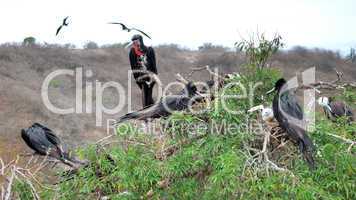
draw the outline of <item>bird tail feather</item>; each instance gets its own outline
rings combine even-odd
[[[316,167],[314,157],[315,147],[313,143],[309,137],[307,136],[309,135],[304,134],[302,138],[303,145],[302,150],[302,151],[304,158],[308,164],[310,169],[315,169]]]
[[[86,160],[80,160],[70,155],[71,154],[67,152],[63,152],[62,155],[62,156],[59,160],[65,164],[71,167],[75,167],[76,163],[77,164],[81,166],[86,166],[90,163]]]
[[[133,112],[131,113],[125,114],[125,115],[119,118],[119,120],[115,123],[118,124],[124,122],[128,120],[135,119],[138,117],[139,117],[139,112]]]

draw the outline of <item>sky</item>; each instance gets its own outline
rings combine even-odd
[[[165,0],[137,0],[133,1],[109,0],[92,1],[88,0],[63,0],[59,1],[39,0],[2,0],[0,10],[1,29],[0,34],[0,43],[11,42],[21,42],[25,37],[32,36],[41,42],[66,44],[71,43],[80,46],[89,41],[93,41],[99,44],[121,43],[129,41],[133,33],[122,32],[120,26],[107,24],[108,22],[117,21],[143,30],[152,36],[152,40],[145,39],[146,43],[153,45],[176,43],[183,47],[195,49],[204,43],[210,43],[233,47],[235,42],[248,37],[253,33],[258,32],[272,35],[277,32],[282,36],[287,48],[298,45],[312,48],[316,47],[342,51],[347,51],[352,47],[356,47],[356,0],[348,0],[241,0],[179,0],[175,1]],[[65,16],[70,16],[70,25],[63,30],[57,38],[55,34],[56,30]]]

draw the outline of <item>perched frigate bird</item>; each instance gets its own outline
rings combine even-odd
[[[156,61],[154,49],[152,47],[148,47],[144,44],[143,39],[141,35],[134,35],[131,39],[132,46],[129,53],[129,58],[132,71],[137,84],[141,90],[142,94],[142,100],[143,108],[155,104],[152,96],[153,90],[155,84],[155,80],[152,74],[158,74],[156,65]]]
[[[108,24],[112,24],[121,25],[123,31],[127,31],[128,32],[133,31],[131,30],[137,31],[144,35],[150,39],[152,38],[147,34],[141,30],[137,29],[132,27],[133,28],[130,28],[124,24],[119,22],[111,22]]]
[[[69,22],[68,24],[67,19],[70,17],[68,16],[64,18],[62,24],[57,28],[56,35],[57,36],[60,31],[61,30],[63,26],[68,26]]]
[[[351,109],[345,102],[341,101],[333,100],[333,98],[321,97],[318,100],[318,104],[322,106],[325,114],[329,120],[335,121],[336,119],[337,118],[345,116],[347,117],[349,122],[354,121],[353,114]]]
[[[22,138],[27,145],[37,154],[45,156],[47,155],[51,157],[55,158],[59,160],[65,164],[73,167],[75,163],[80,164],[85,164],[80,161],[70,157],[68,152],[64,151],[59,138],[54,134],[52,130],[38,123],[34,123],[31,127],[21,130],[21,134]]]
[[[299,146],[299,148],[308,164],[311,169],[315,169],[315,164],[313,156],[315,149],[313,143],[307,134],[306,130],[299,126],[294,120],[303,120],[303,112],[294,95],[290,90],[286,90],[288,85],[285,79],[281,78],[275,83],[275,87],[266,94],[268,94],[274,91],[277,91],[277,93],[274,97],[272,107],[274,115],[279,124],[284,130],[290,138],[297,142]]]
[[[147,107],[135,112],[129,113],[119,118],[118,122],[115,124],[121,123],[125,121],[133,119],[146,120],[152,118],[157,118],[169,116],[173,111],[180,111],[185,109],[189,107],[189,105],[190,101],[194,98],[199,97],[199,94],[197,94],[197,89],[195,85],[191,82],[189,82],[183,90],[177,95],[172,95],[163,97],[159,102],[148,107]]]

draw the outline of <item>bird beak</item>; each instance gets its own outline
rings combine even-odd
[[[125,48],[129,48],[133,45],[133,41],[130,41],[125,47]]]
[[[256,111],[257,110],[261,110],[265,107],[263,105],[259,105],[254,107],[253,107],[248,110],[247,112],[251,113],[252,112]]]
[[[200,97],[204,97],[205,96],[198,91],[196,91],[195,94]]]
[[[275,88],[273,88],[266,93],[267,95],[275,91]]]

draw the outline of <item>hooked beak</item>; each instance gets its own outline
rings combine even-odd
[[[266,93],[267,95],[275,91],[275,88],[273,88]]]
[[[125,47],[125,48],[129,48],[133,45],[133,41],[130,41]]]
[[[253,107],[248,110],[247,112],[249,112],[249,113],[253,112],[257,110],[263,110],[264,108],[264,106],[263,105],[260,105]]]

